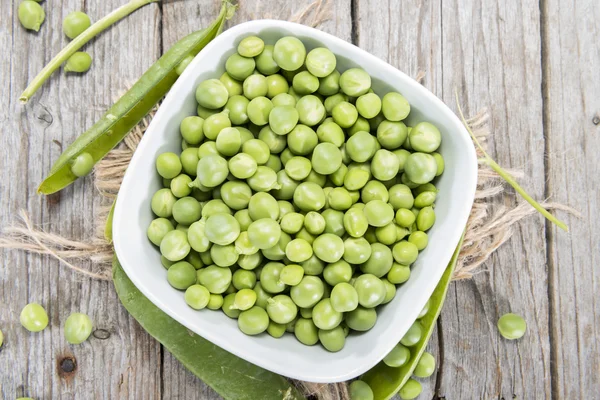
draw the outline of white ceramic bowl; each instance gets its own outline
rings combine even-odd
[[[351,44],[321,31],[294,23],[269,20],[260,20],[240,24],[222,33],[199,53],[172,88],[152,121],[131,161],[120,190],[114,214],[113,233],[116,252],[125,272],[144,295],[174,319],[201,336],[228,351],[259,366],[288,377],[315,382],[337,382],[356,377],[378,363],[398,342],[414,321],[434,289],[450,259],[466,224],[476,188],[477,163],[473,145],[467,132],[459,120],[445,104],[417,82],[385,62]],[[153,217],[150,204],[152,195],[162,186],[155,169],[155,158],[164,151],[180,151],[179,123],[184,117],[196,114],[195,88],[202,80],[218,77],[222,74],[227,57],[234,52],[240,40],[249,35],[258,35],[271,45],[282,36],[291,35],[300,38],[309,50],[317,46],[325,46],[336,54],[340,72],[357,65],[363,68],[373,77],[373,88],[380,96],[391,90],[400,91],[412,106],[409,122],[430,121],[439,127],[442,133],[441,153],[445,160],[446,170],[437,183],[439,195],[436,205],[437,222],[429,234],[429,244],[412,268],[411,279],[399,288],[393,301],[378,308],[378,320],[374,328],[362,334],[351,334],[347,339],[344,349],[336,353],[328,352],[318,345],[309,347],[302,344],[289,334],[276,340],[265,333],[256,337],[247,336],[238,329],[236,321],[222,313],[208,310],[196,311],[186,305],[183,293],[172,288],[169,284],[157,250],[146,237],[146,230]]]

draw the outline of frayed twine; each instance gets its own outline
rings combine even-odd
[[[96,165],[94,172],[95,187],[101,196],[101,204],[93,237],[85,241],[67,239],[33,226],[25,210],[19,213],[20,222],[6,229],[0,240],[0,248],[10,248],[53,257],[78,274],[101,280],[111,280],[111,264],[113,256],[113,246],[104,239],[105,222],[112,204],[119,190],[123,177],[135,150],[156,111],[156,107],[132,131],[120,146],[112,151]],[[525,202],[515,206],[506,206],[493,203],[493,199],[509,195],[506,191],[502,180],[487,164],[483,163],[479,165],[477,189],[474,202],[467,225],[464,241],[459,256],[453,279],[458,280],[471,278],[498,248],[512,237],[514,230],[514,226],[523,219],[536,213],[535,209]],[[343,382],[331,384],[314,383],[291,380],[307,396],[323,400],[350,400],[347,383]],[[317,0],[305,7],[288,20],[315,27],[332,17],[332,0]],[[488,127],[488,114],[484,109],[467,122],[484,147],[490,133]],[[579,215],[574,209],[559,204],[546,202],[541,205],[547,209],[556,209]],[[76,265],[85,263],[91,260],[92,269],[88,270]],[[415,79],[421,83],[425,76],[425,71],[419,71]],[[521,171],[509,171],[513,177],[523,177]],[[273,18],[269,14],[261,18]],[[478,157],[483,155],[477,150]]]

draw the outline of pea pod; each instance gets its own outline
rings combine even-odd
[[[410,347],[411,353],[411,358],[404,366],[395,368],[387,366],[385,363],[381,362],[362,376],[360,379],[368,383],[373,391],[375,400],[386,400],[392,398],[403,386],[410,378],[417,365],[420,358],[424,351],[435,326],[443,305],[452,276],[458,259],[458,255],[463,242],[464,235],[459,242],[451,260],[434,291],[430,299],[430,304],[428,312],[420,320],[423,331],[421,338],[415,345]]]
[[[269,400],[301,400],[305,399],[292,384],[282,377],[256,366],[233,355],[197,335],[191,335],[187,329],[171,318],[152,303],[134,286],[125,273],[115,256],[113,263],[113,280],[118,296],[127,310],[149,334],[158,340],[168,350],[189,370],[195,375],[210,386],[226,400],[252,400],[256,399]]]
[[[105,222],[104,236],[106,240],[110,243],[112,243],[113,237],[112,231],[112,227],[114,212],[116,202],[116,198],[115,198],[107,216],[106,223]]]
[[[87,131],[81,135],[66,149],[53,166],[49,174],[39,186],[38,193],[49,194],[59,191],[76,180],[77,176],[71,171],[71,163],[79,154],[86,153],[91,154],[94,164],[101,159],[126,136],[133,127],[151,110],[173,85],[179,76],[176,69],[183,60],[190,55],[195,55],[220,33],[227,18],[231,16],[235,8],[228,1],[224,1],[221,11],[217,19],[206,29],[195,32],[182,39],[170,48],[156,63],[152,65],[132,87],[108,110],[106,114]]]

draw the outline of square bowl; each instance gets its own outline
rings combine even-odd
[[[351,44],[324,32],[294,23],[270,20],[258,20],[237,25],[219,35],[199,53],[172,88],[153,119],[133,157],[123,180],[114,212],[113,234],[116,253],[127,275],[147,298],[169,315],[192,331],[228,351],[250,362],[284,376],[312,382],[338,382],[356,377],[374,366],[395,346],[414,321],[432,293],[449,261],[466,224],[474,198],[477,176],[477,163],[474,148],[468,133],[457,117],[443,102],[414,80],[385,62]],[[308,50],[323,45],[335,54],[340,72],[352,67],[362,66],[371,76],[373,90],[380,95],[393,90],[402,93],[412,105],[408,123],[428,121],[439,127],[442,134],[442,144],[439,150],[445,160],[445,173],[436,181],[439,191],[436,206],[436,223],[429,233],[429,244],[412,267],[411,279],[398,288],[396,297],[389,303],[378,308],[378,321],[370,331],[349,336],[343,349],[336,353],[330,353],[320,346],[304,346],[290,334],[276,340],[265,333],[257,336],[247,336],[238,329],[236,320],[228,318],[224,313],[208,310],[196,311],[186,305],[183,293],[172,288],[169,284],[157,250],[146,237],[146,230],[153,217],[150,204],[152,196],[162,185],[155,168],[155,159],[162,152],[180,150],[179,124],[185,116],[196,115],[195,87],[203,80],[222,75],[226,58],[234,52],[240,40],[249,35],[259,35],[269,45],[285,35],[295,36],[303,41]]]

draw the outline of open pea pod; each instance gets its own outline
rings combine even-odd
[[[434,329],[442,308],[452,277],[463,241],[463,235],[459,242],[451,260],[434,291],[430,299],[430,305],[429,310],[425,316],[420,321],[424,333],[418,343],[411,347],[411,357],[410,361],[401,367],[396,368],[387,366],[385,363],[381,362],[362,376],[360,379],[366,382],[372,388],[374,395],[374,400],[386,400],[391,398],[398,392],[411,376],[419,360],[425,349]]]
[[[115,257],[113,263],[113,281],[118,295],[122,303],[128,311],[150,335],[156,339],[169,351],[189,370],[227,400],[301,400],[305,399],[290,382],[281,376],[263,369],[239,358],[197,335],[191,333],[183,326],[174,320],[148,300],[132,283]]]
[[[78,178],[71,170],[71,164],[76,157],[83,153],[91,154],[94,164],[101,159],[122,140],[141,119],[148,114],[151,110],[173,85],[179,76],[176,69],[186,57],[195,55],[222,31],[225,20],[230,17],[236,8],[227,1],[223,1],[223,5],[220,13],[216,20],[207,28],[193,33],[180,40],[167,51],[156,63],[152,65],[132,87],[108,110],[106,114],[87,131],[81,135],[66,149],[53,166],[49,174],[39,186],[38,193],[49,194],[59,191],[73,182]]]

